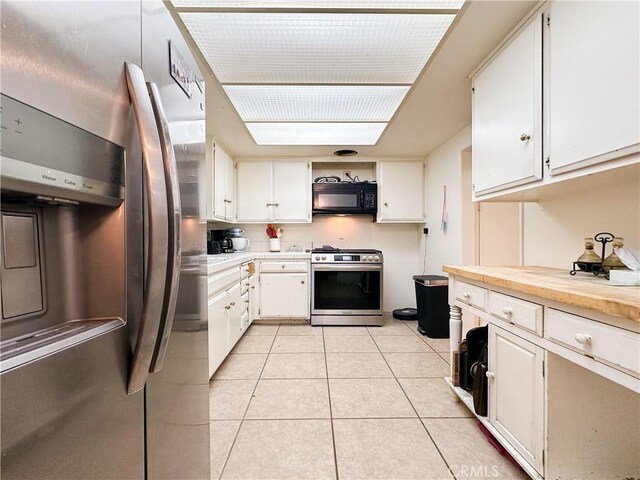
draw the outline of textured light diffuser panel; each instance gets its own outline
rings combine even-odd
[[[410,84],[414,82],[443,36],[455,15],[406,14],[402,15],[375,14],[241,13],[180,13],[181,17],[220,82],[246,84],[260,83],[273,84],[299,84],[318,83],[341,84]]]
[[[334,86],[246,85],[225,85],[224,89],[243,121],[389,121],[399,106],[410,87],[406,86]]]
[[[395,0],[288,0],[197,0],[172,0],[172,4],[177,7],[202,7],[229,8],[330,8],[353,8],[404,9],[459,9],[465,0]]]
[[[253,123],[247,122],[246,126],[258,145],[332,145],[339,146],[348,145],[352,146],[359,145],[374,145],[386,127],[387,123]]]

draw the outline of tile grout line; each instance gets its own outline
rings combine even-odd
[[[337,457],[337,452],[335,438],[334,422],[332,410],[331,396],[329,380],[329,375],[327,357],[326,347],[325,342],[325,333],[323,328],[322,335],[323,353],[324,357],[326,377],[328,398],[329,406],[329,411],[331,430],[334,462],[335,476],[336,480],[339,480],[338,464]]]
[[[424,429],[446,466],[453,479],[455,480],[456,478],[451,471],[451,467],[447,461],[444,456],[431,434],[428,430],[422,419],[418,413],[417,410],[411,401],[402,385],[399,381],[395,373],[387,361],[387,360],[383,353],[379,348],[374,337],[374,342],[380,351],[380,353],[388,367],[391,370],[393,377],[403,393],[409,404],[415,413],[417,418],[420,422]]]
[[[271,349],[279,331],[280,326],[279,324],[276,330],[276,335],[274,335],[269,352],[266,357],[255,385],[252,392],[248,403],[246,407],[243,415],[231,445],[227,454],[222,468],[219,475],[218,480],[221,479],[227,466],[229,459],[234,448],[239,434],[245,420],[246,415],[250,406],[252,399],[254,398],[255,392],[262,376],[265,367],[268,361]]]

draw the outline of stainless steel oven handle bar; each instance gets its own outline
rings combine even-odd
[[[145,385],[154,353],[162,315],[163,303],[160,299],[164,298],[168,257],[167,255],[168,229],[167,193],[164,172],[162,151],[152,105],[150,100],[142,70],[134,64],[125,63],[126,79],[140,138],[143,162],[143,170],[146,178],[145,185],[148,214],[148,251],[145,295],[136,344],[130,369],[127,391],[132,394],[142,389]]]
[[[168,214],[168,255],[164,302],[159,332],[151,365],[151,371],[155,373],[161,370],[172,328],[176,305],[178,292],[181,262],[181,224],[182,220],[180,194],[175,153],[171,139],[166,115],[157,85],[151,82],[147,82],[147,88],[153,108],[161,145],[166,183]]]
[[[312,264],[312,270],[319,271],[378,271],[384,269],[382,264],[375,265],[369,264],[338,264],[332,263],[330,264]]]

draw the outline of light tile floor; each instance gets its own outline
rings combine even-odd
[[[477,422],[465,406],[452,400],[443,377],[448,375],[449,340],[429,339],[416,332],[416,323],[388,319],[382,327],[312,327],[308,325],[253,325],[218,370],[210,384],[211,452],[211,479],[378,479],[393,480],[416,479],[524,479],[529,478],[497,452],[478,429]]]

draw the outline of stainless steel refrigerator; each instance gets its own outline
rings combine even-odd
[[[204,86],[198,67],[165,5],[160,0],[91,2],[3,1],[1,6],[0,97],[0,423],[1,443],[0,472],[1,478],[102,479],[209,479],[209,424],[207,320],[203,297],[206,281],[206,224],[200,221],[203,189],[199,182],[205,165]]]

